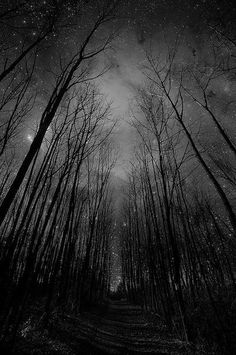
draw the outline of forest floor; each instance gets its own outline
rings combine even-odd
[[[104,307],[94,307],[82,313],[77,317],[57,314],[50,320],[50,326],[46,329],[35,326],[30,318],[22,326],[17,340],[15,349],[11,354],[35,354],[39,355],[46,354],[70,355],[81,354],[87,355],[106,354],[172,354],[210,354],[198,348],[194,348],[188,343],[180,340],[177,336],[169,332],[164,322],[157,316],[150,313],[144,312],[140,306],[130,305],[126,300],[112,301],[110,299]]]

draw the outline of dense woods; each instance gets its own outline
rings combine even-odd
[[[69,58],[62,54],[51,63],[54,67],[45,76],[51,81],[49,86],[43,77],[37,78],[39,70],[38,57],[57,35],[57,26],[66,29],[66,24],[60,18],[64,2],[48,2],[47,12],[43,3],[37,5],[18,2],[0,15],[6,33],[13,30],[16,40],[12,38],[12,43],[1,43],[1,134],[0,138],[1,172],[1,201],[0,208],[1,242],[0,272],[1,288],[1,341],[13,342],[20,324],[25,316],[25,309],[39,301],[44,304],[43,318],[46,323],[51,313],[56,307],[68,312],[78,312],[84,303],[102,299],[109,286],[109,237],[112,226],[111,196],[108,190],[110,173],[115,161],[110,135],[115,124],[109,121],[110,108],[93,82],[92,76],[100,76],[101,72],[91,74],[92,60],[110,44],[111,36],[105,38],[92,49],[90,44],[94,35],[104,23],[113,20],[113,4],[104,5],[92,23],[88,26],[81,43],[77,43]],[[41,27],[38,29],[38,22],[29,24],[32,38],[24,38],[25,33],[21,33],[19,22],[22,18],[22,11],[26,22],[31,15],[42,16]],[[27,136],[29,148],[25,151],[22,134],[23,129],[36,114],[40,116],[33,130]],[[81,2],[78,13],[82,12],[85,3]]]
[[[115,140],[116,120],[112,104],[99,86],[108,70],[121,71],[118,64],[110,63],[105,54],[112,49],[122,23],[128,19],[120,1],[53,0],[15,1],[0,3],[0,286],[0,348],[14,352],[25,327],[35,316],[35,322],[43,329],[51,329],[54,317],[80,317],[84,310],[93,309],[99,310],[95,318],[101,333],[109,338],[106,328],[102,331],[96,318],[108,307],[108,324],[114,313],[119,326],[125,317],[129,318],[127,322],[131,328],[138,314],[140,323],[147,331],[144,320],[153,316],[154,324],[159,318],[171,334],[194,353],[233,354],[236,349],[234,335],[236,331],[236,230],[235,189],[236,185],[235,96],[236,45],[234,11],[225,11],[218,19],[205,2],[203,22],[207,39],[203,50],[191,47],[186,54],[186,38],[183,29],[169,39],[166,35],[162,53],[153,44],[145,48],[145,58],[139,67],[142,83],[131,85],[133,96],[126,119],[136,138],[134,152],[128,164],[127,179],[121,181],[122,188],[113,185],[117,182],[114,171],[119,156]],[[121,300],[109,307],[108,299]],[[120,277],[114,288],[112,283],[115,278]],[[151,337],[156,328],[149,326]]]
[[[235,44],[229,33],[221,32],[218,26],[211,29],[212,45],[208,59],[194,58],[194,62],[187,65],[180,64],[181,48],[181,40],[177,39],[173,46],[168,48],[164,59],[156,56],[151,52],[147,52],[147,64],[143,70],[146,78],[146,84],[138,90],[132,123],[141,138],[130,171],[129,182],[126,188],[127,196],[124,206],[125,211],[121,231],[123,243],[123,285],[131,300],[142,304],[144,308],[164,316],[170,327],[178,329],[184,339],[196,339],[200,334],[211,342],[217,342],[224,351],[234,352],[233,334],[235,330],[235,246],[235,155],[236,143],[231,129],[235,127],[235,123],[231,117],[231,112],[220,110],[218,105],[235,105],[235,101],[229,96],[217,91],[217,85],[229,81],[235,88]],[[207,141],[204,136],[208,132]],[[214,135],[209,134],[214,129]],[[189,104],[193,105],[191,111]]]

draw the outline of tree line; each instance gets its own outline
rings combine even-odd
[[[48,71],[43,73],[40,58],[41,52],[56,51],[52,47],[60,33],[67,30],[77,32],[76,25],[65,17],[65,12],[69,9],[70,1],[51,1],[46,3],[18,1],[2,5],[0,16],[3,33],[1,41],[0,108],[1,121],[0,144],[0,222],[1,242],[0,265],[1,297],[0,321],[1,327],[1,342],[13,343],[26,312],[39,300],[43,306],[42,312],[44,323],[48,322],[51,312],[56,309],[63,312],[79,312],[84,304],[102,300],[109,288],[110,268],[110,258],[109,254],[112,223],[111,195],[109,191],[110,174],[115,162],[115,156],[111,136],[115,124],[111,120],[110,104],[106,102],[94,83],[94,79],[102,75],[102,71],[95,73],[92,65],[95,58],[109,47],[113,38],[113,32],[101,37],[99,33],[106,31],[103,27],[114,20],[117,2],[98,1],[96,12],[87,1],[79,1],[75,12],[66,16],[76,15],[77,22],[81,20],[81,14],[86,14],[88,21],[78,42],[70,49],[71,53],[57,53],[53,58]],[[22,143],[25,139],[26,128],[30,121],[36,125],[26,148]],[[12,41],[6,41],[7,36],[13,31]],[[35,16],[40,16],[34,21],[28,21]],[[67,45],[58,38],[58,44]],[[24,22],[28,23],[29,28],[25,28]],[[22,152],[17,148],[22,146]]]
[[[120,231],[123,245],[122,252],[123,286],[131,300],[142,304],[145,309],[153,311],[164,317],[171,329],[175,329],[183,339],[192,340],[201,337],[218,344],[219,348],[232,353],[234,346],[232,339],[235,325],[233,320],[235,316],[234,304],[236,288],[235,277],[235,229],[236,225],[235,196],[235,158],[236,146],[231,125],[233,108],[225,113],[224,108],[234,104],[230,95],[224,96],[222,80],[235,86],[235,44],[231,33],[226,31],[226,27],[216,24],[210,26],[209,36],[212,40],[211,55],[196,59],[184,65],[179,58],[181,54],[181,36],[167,49],[165,55],[159,57],[152,51],[147,52],[145,66],[142,70],[146,79],[145,85],[137,90],[136,104],[133,109],[132,124],[140,138],[135,151],[135,158],[130,166],[129,181],[125,190],[127,196]],[[220,82],[221,91],[217,91]]]

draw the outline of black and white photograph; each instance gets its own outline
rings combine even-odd
[[[232,0],[0,0],[0,354],[21,355],[236,355],[236,3]]]

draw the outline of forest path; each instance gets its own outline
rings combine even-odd
[[[87,352],[78,352],[78,354],[171,354],[190,354],[186,347],[186,343],[182,342],[169,333],[164,323],[157,316],[144,312],[140,306],[131,305],[124,299],[119,301],[109,301],[103,310],[96,308],[92,309],[88,312],[83,312],[79,318],[73,317],[65,316],[63,320],[64,325],[63,330],[57,329],[61,336],[68,345],[74,343],[73,349],[76,349],[76,340],[84,343],[83,349],[86,349],[86,344],[88,345]]]

